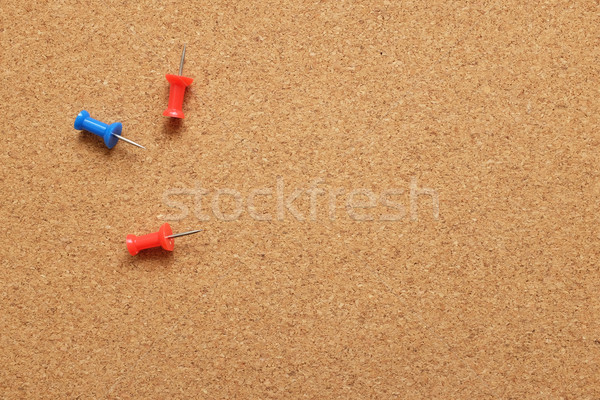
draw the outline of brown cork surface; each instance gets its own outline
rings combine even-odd
[[[331,398],[600,399],[600,233],[599,126],[600,4],[596,1],[329,1],[295,2],[22,1],[0,0],[0,94],[2,114],[0,296],[0,398]],[[176,233],[202,227],[202,233],[177,239],[174,253],[152,249],[133,257],[126,252],[125,235],[151,233],[168,221]],[[144,150],[122,143],[108,151],[98,137],[73,130],[74,117],[84,108],[102,122],[123,122],[123,135],[148,147]],[[188,43],[184,74],[195,79],[186,96],[183,122],[162,117],[169,93],[164,74],[177,72],[182,44]]]

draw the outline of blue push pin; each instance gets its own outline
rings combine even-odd
[[[136,146],[144,149],[146,148],[120,135],[122,130],[122,124],[119,122],[113,123],[109,125],[91,118],[89,112],[83,110],[78,114],[73,127],[78,130],[84,130],[92,133],[98,136],[102,137],[107,147],[111,149],[116,145],[119,139]]]

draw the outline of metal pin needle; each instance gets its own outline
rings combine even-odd
[[[122,140],[128,143],[144,149],[146,149],[145,147],[132,141],[131,140],[124,137],[120,135],[113,133],[111,134],[113,135],[121,140]]]
[[[192,234],[197,233],[202,231],[202,229],[198,230],[194,230],[186,232],[175,234],[171,234],[173,235],[166,236],[166,238],[175,238]]]
[[[183,50],[182,52],[180,64],[179,71],[179,76],[182,76],[183,67],[184,63],[186,48],[186,44],[184,44]]]

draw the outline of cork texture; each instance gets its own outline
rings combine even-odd
[[[255,2],[0,0],[0,97],[2,109],[0,295],[0,398],[207,398],[331,398],[600,399],[600,231],[599,120],[600,6],[598,1],[373,1]],[[200,234],[177,238],[173,253],[154,248],[130,257],[125,246],[125,235],[151,233],[168,221],[175,232],[204,228]],[[84,109],[101,122],[123,122],[123,135],[147,147],[146,151],[122,142],[109,151],[96,136],[72,129],[76,114]],[[183,74],[194,79],[185,96],[183,121],[162,117],[170,91],[164,74],[177,74],[182,44],[188,44]]]

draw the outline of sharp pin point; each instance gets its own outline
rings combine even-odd
[[[135,142],[120,135],[113,133],[113,135],[121,140],[122,140],[128,143],[144,149],[146,149],[145,147]]]
[[[183,67],[184,63],[186,48],[186,44],[184,44],[182,53],[181,58],[179,70],[179,76],[182,76]]]
[[[168,238],[175,238],[184,236],[189,235],[200,232],[203,230],[201,229],[199,230],[194,230],[186,232],[175,234],[173,234],[166,237]]]

